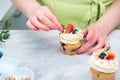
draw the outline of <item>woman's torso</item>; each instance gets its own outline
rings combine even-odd
[[[76,27],[80,29],[82,29],[87,26],[95,22],[108,8],[111,4],[113,0],[38,0],[39,3],[43,5],[48,6],[53,13],[57,18],[60,23],[65,26],[69,23],[71,23]]]

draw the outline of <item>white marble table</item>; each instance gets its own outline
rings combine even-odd
[[[14,9],[13,6],[11,2],[11,0],[1,0],[0,3],[0,22],[3,18],[6,19],[15,11],[15,7]]]
[[[89,63],[90,55],[87,55],[87,53],[80,55],[76,55],[72,56],[66,55],[61,52],[59,48],[59,32],[57,31],[52,31],[48,32],[40,31],[37,32],[28,30],[11,30],[10,32],[11,34],[10,39],[8,39],[5,43],[1,44],[0,45],[0,49],[4,50],[5,56],[9,56],[17,58],[20,62],[20,66],[29,67],[35,74],[35,80],[92,80],[91,77],[91,75],[89,69]],[[116,30],[112,32],[108,37],[109,43],[110,41],[111,48],[116,54],[118,59],[120,60],[120,31],[118,30]],[[120,80],[120,71],[118,71],[116,80]],[[119,60],[119,64],[120,62]]]

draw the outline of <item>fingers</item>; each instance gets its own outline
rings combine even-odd
[[[89,53],[91,55],[95,50],[103,48],[109,48],[110,46],[108,42],[106,41],[102,41],[101,39],[101,42],[100,42],[94,47],[88,51],[88,55]]]
[[[42,24],[37,20],[36,16],[32,16],[34,17],[30,17],[33,19],[29,19],[27,23],[26,22],[27,26],[29,26],[30,29],[38,31],[39,30],[49,31],[49,28],[46,26]]]
[[[106,36],[102,35],[99,31],[92,29],[92,30],[88,28],[89,29],[85,29],[83,32],[86,36],[87,42],[79,49],[78,50],[78,54],[80,54],[86,51],[88,50],[86,49],[89,49],[88,54],[92,54],[93,52],[94,51],[98,49],[104,48],[108,48],[109,46],[109,44],[106,39]],[[97,43],[97,44],[96,45],[96,43]],[[91,49],[90,50],[90,48],[91,48]]]
[[[89,30],[89,28],[86,28],[86,29],[82,31],[82,32],[86,38],[87,41],[90,41],[92,39],[94,32],[93,30]]]
[[[88,29],[86,27],[83,31],[82,29],[82,35],[83,33],[85,37],[86,36],[88,32]]]
[[[56,25],[51,22],[46,16],[42,15],[40,16],[38,16],[40,22],[44,24],[50,28],[51,29],[56,29],[57,28]],[[41,16],[42,16],[42,17],[41,18]]]
[[[88,33],[87,37],[86,35],[86,40],[89,41],[91,41],[93,37],[95,32],[90,30]]]
[[[105,44],[105,40],[104,40],[101,38],[99,38],[96,46],[89,50],[88,53],[89,54],[91,55],[95,50],[103,48]]]
[[[31,18],[31,23],[36,27],[40,29],[40,30],[49,31],[49,27],[48,29],[47,25],[45,25],[40,22],[39,21],[37,17],[35,16],[33,16],[32,20]]]
[[[86,51],[89,47],[93,46],[93,44],[95,44],[97,40],[98,37],[98,34],[95,33],[92,33],[91,31],[89,36],[93,36],[94,35],[93,39],[92,37],[90,41],[86,42],[86,44],[83,45],[78,51],[78,54],[80,54]],[[95,35],[94,35],[95,34]]]
[[[29,28],[30,26],[30,29],[35,30],[40,30],[49,31],[49,29],[52,29],[62,31],[63,29],[61,25],[59,23],[55,17],[52,13],[47,7],[44,6],[42,7],[35,12],[33,16],[30,17],[27,23],[26,23]],[[36,29],[37,28],[39,29]]]
[[[103,48],[109,48],[110,46],[108,42],[101,38],[100,38],[95,46],[92,45],[95,44],[96,40],[97,39],[92,40],[92,42],[88,42],[79,49],[78,52],[80,54],[84,52],[88,49],[93,46],[93,48],[92,48],[88,51],[88,55],[89,53],[91,55],[95,50]]]
[[[47,11],[45,14],[56,26],[58,30],[63,31],[63,28],[56,18],[48,8],[46,8],[46,12]]]
[[[33,30],[38,31],[39,29],[32,25],[30,21],[27,21],[26,25],[30,27],[29,28]]]

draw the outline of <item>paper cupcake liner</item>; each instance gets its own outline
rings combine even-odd
[[[97,71],[92,68],[90,68],[92,75],[92,80],[115,80],[116,73],[105,73]]]
[[[77,50],[79,49],[82,44],[82,41],[81,41],[77,44],[65,44],[61,42],[60,43],[60,48],[62,52],[68,55],[73,55],[77,54]]]

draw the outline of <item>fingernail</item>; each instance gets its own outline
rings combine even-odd
[[[36,28],[33,30],[37,31],[40,29]]]
[[[34,30],[37,31],[40,29],[37,27],[35,27]]]
[[[63,28],[62,27],[58,27],[58,29],[61,33],[63,30]]]
[[[89,50],[88,53],[90,56],[93,52],[93,50]]]
[[[49,31],[49,28],[47,27],[43,30],[48,31]]]
[[[82,52],[82,50],[80,48],[78,51],[78,54],[81,54]]]
[[[90,37],[87,37],[86,40],[89,41],[90,41]]]

